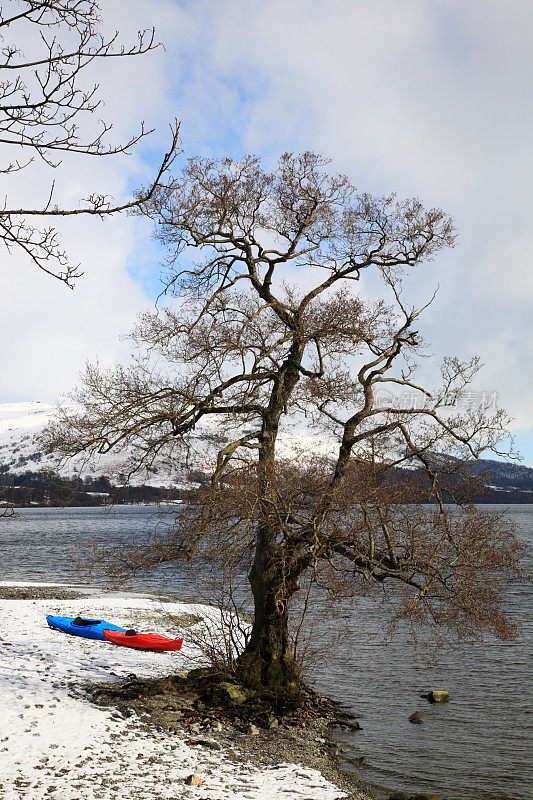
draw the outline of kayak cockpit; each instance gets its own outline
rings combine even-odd
[[[78,616],[72,620],[72,625],[79,626],[79,627],[96,625],[100,624],[103,620],[95,619],[85,619]]]

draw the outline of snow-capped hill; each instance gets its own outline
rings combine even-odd
[[[49,422],[55,417],[57,410],[56,405],[36,401],[28,402],[0,404],[0,471],[18,474],[30,471],[52,470],[68,478],[83,467],[83,475],[116,475],[121,471],[126,460],[125,456],[118,456],[113,453],[99,457],[97,462],[86,463],[85,457],[73,459],[63,468],[59,470],[54,454],[43,452],[38,445],[37,438]],[[156,470],[139,478],[141,482],[160,486],[169,482],[169,476],[161,474]]]
[[[7,467],[11,471],[21,471],[25,469],[40,469],[48,465],[42,462],[47,460],[42,453],[38,454],[34,439],[53,418],[56,412],[56,406],[49,404],[36,401],[28,402],[0,404],[0,466]]]
[[[0,470],[14,474],[49,469],[67,477],[72,476],[83,463],[83,475],[117,475],[121,472],[127,472],[128,452],[117,454],[113,451],[87,463],[85,457],[71,459],[64,468],[59,469],[53,454],[41,452],[36,438],[55,416],[56,406],[36,401],[32,402],[0,404]],[[218,449],[230,441],[223,427],[207,421],[195,429],[189,454],[175,452],[171,458],[154,465],[141,475],[137,475],[133,482],[160,486],[172,483],[177,485],[183,484],[192,470],[209,471],[213,463],[213,458]],[[280,454],[287,458],[296,458],[311,447],[317,455],[333,455],[335,443],[331,437],[324,437],[302,423],[291,426],[290,435],[280,436]]]
[[[39,430],[52,419],[56,411],[56,406],[38,401],[28,402],[10,403],[0,404],[0,436],[3,440],[5,434],[10,431],[26,429],[30,430],[33,429]]]
[[[0,471],[18,475],[27,472],[50,470],[69,478],[79,471],[85,476],[109,476],[120,482],[119,474],[128,472],[128,452],[120,453],[111,452],[87,463],[84,455],[70,461],[60,470],[53,454],[42,452],[36,438],[55,415],[57,406],[36,401],[30,402],[0,404]],[[218,449],[229,442],[229,432],[221,425],[207,423],[199,426],[194,432],[189,454],[178,450],[135,476],[131,481],[132,485],[169,486],[187,486],[195,470],[209,472],[213,464],[213,458]],[[531,502],[533,498],[533,469],[518,464],[491,460],[481,460],[470,465],[471,474],[478,475],[489,490],[484,502]],[[279,456],[298,460],[302,453],[312,452],[317,456],[333,456],[338,446],[334,436],[323,434],[296,420],[288,432],[279,433]]]

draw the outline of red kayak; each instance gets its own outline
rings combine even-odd
[[[121,645],[134,648],[161,652],[164,651],[177,651],[181,649],[183,643],[183,639],[171,639],[157,634],[149,633],[145,634],[139,633],[133,630],[128,630],[124,632],[103,629],[104,639],[117,645]]]

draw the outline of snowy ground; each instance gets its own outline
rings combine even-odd
[[[140,677],[162,675],[189,668],[194,657],[185,641],[182,652],[162,654],[140,653],[103,642],[69,636],[47,628],[45,614],[89,616],[103,618],[125,627],[141,627],[176,636],[179,631],[169,628],[169,615],[206,613],[205,607],[176,603],[162,603],[151,598],[90,594],[80,600],[0,600],[0,799],[56,800],[153,800],[157,798],[197,798],[201,800],[302,800],[334,800],[345,795],[315,771],[295,764],[283,764],[271,769],[232,763],[224,752],[186,745],[178,736],[144,730],[136,716],[125,719],[107,709],[91,705],[74,687],[80,682],[119,679],[133,672]],[[194,773],[204,780],[200,787],[185,786],[184,779]]]

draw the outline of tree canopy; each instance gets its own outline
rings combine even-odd
[[[504,516],[483,512],[468,503],[467,462],[505,446],[507,418],[503,411],[461,407],[457,400],[479,368],[479,360],[443,359],[440,385],[431,390],[419,383],[417,369],[425,348],[416,324],[426,307],[412,307],[404,296],[403,277],[455,243],[451,219],[439,209],[426,210],[417,199],[401,200],[359,192],[345,176],[329,174],[327,160],[310,152],[284,155],[270,172],[254,156],[238,161],[195,158],[138,208],[155,222],[155,235],[169,248],[165,287],[170,301],[161,309],[145,314],[133,334],[136,358],[131,366],[105,370],[89,365],[77,396],[80,411],[65,410],[47,435],[47,444],[67,456],[124,449],[129,453],[132,473],[162,456],[170,457],[204,440],[203,464],[212,477],[166,532],[120,560],[123,569],[194,560],[217,565],[222,575],[240,567],[248,572],[255,613],[251,633],[237,666],[243,682],[273,692],[297,688],[299,679],[289,640],[290,606],[305,580],[313,582],[334,598],[369,594],[389,605],[397,618],[406,618],[414,636],[425,626],[442,638],[447,630],[460,639],[488,631],[507,639],[514,630],[500,608],[505,584],[519,575],[520,548]],[[312,436],[288,457],[285,445],[296,425],[303,423],[309,432],[321,430],[327,449],[314,449]],[[389,389],[408,390],[409,403],[394,403]],[[382,284],[377,297],[369,299],[366,277]],[[400,465],[418,468],[397,476]]]

